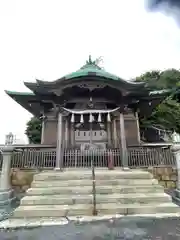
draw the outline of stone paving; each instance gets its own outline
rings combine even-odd
[[[0,235],[0,240],[31,240],[29,239],[38,240],[77,240],[106,240],[123,240],[121,239],[130,240],[154,240],[158,239],[167,240],[176,240],[180,239],[180,218],[159,218],[153,219],[155,218],[126,217],[122,217],[124,218],[117,219],[94,221],[87,222],[75,221],[77,222],[71,221],[69,223],[57,226],[42,227],[28,229],[8,230],[1,230]]]

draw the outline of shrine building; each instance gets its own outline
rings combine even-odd
[[[54,145],[56,148],[56,158],[60,159],[64,149],[74,149],[87,150],[91,148],[106,149],[122,149],[122,158],[126,157],[126,151],[129,146],[136,146],[141,144],[139,125],[139,117],[144,116],[150,116],[153,110],[167,95],[169,91],[151,91],[145,83],[125,80],[115,75],[105,71],[103,68],[99,67],[96,61],[92,61],[91,56],[80,69],[54,81],[46,81],[36,80],[36,82],[24,82],[25,86],[31,90],[31,92],[18,92],[6,91],[6,93],[30,113],[38,118],[42,119],[42,126],[41,145]]]

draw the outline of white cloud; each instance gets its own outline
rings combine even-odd
[[[54,80],[70,72],[78,69],[84,62],[90,53],[95,58],[102,55],[104,59],[104,67],[109,71],[127,79],[140,74],[145,71],[153,68],[160,69],[171,67],[179,68],[180,58],[180,31],[173,20],[164,16],[160,13],[154,14],[147,13],[144,9],[143,0],[128,0],[124,1],[116,0],[53,0],[33,0],[29,1],[21,0],[0,0],[0,78],[1,82],[0,95],[1,110],[0,127],[0,143],[4,143],[4,135],[10,131],[16,134],[18,138],[23,137],[26,122],[29,118],[30,114],[6,95],[4,89],[19,91],[23,91],[27,89],[23,86],[23,81],[34,81],[35,78],[47,80]]]

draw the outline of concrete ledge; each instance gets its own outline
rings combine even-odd
[[[12,219],[24,218],[26,215],[26,219],[39,218],[43,217],[44,218],[49,218],[54,217],[52,218],[75,216],[92,216],[93,208],[92,204],[77,204],[73,205],[42,205],[36,206],[38,205],[26,206],[21,205],[15,209],[11,218]],[[99,216],[114,215],[118,214],[123,215],[147,214],[151,214],[174,213],[180,213],[180,208],[176,204],[169,202],[165,203],[147,204],[119,204],[109,203],[97,204],[96,207]]]
[[[174,193],[176,198],[179,198],[180,200],[180,190],[179,189],[175,189]]]
[[[96,194],[96,203],[98,204],[103,203],[128,204],[135,204],[139,203],[144,204],[157,203],[164,203],[171,202],[171,196],[162,192],[159,193],[150,193],[142,194],[144,193],[122,194],[118,193],[112,194]],[[34,196],[26,196],[22,199],[21,200],[21,206],[35,205],[39,206],[40,205],[67,205],[82,204],[86,203],[87,204],[93,204],[93,196],[94,195],[91,194],[87,195],[70,195],[72,196],[66,195],[48,195],[42,196],[44,195]]]
[[[63,169],[61,168],[54,168],[54,171],[58,171],[63,172]]]
[[[11,189],[8,190],[0,191],[0,207],[2,206],[12,204],[10,203],[16,199],[16,198],[17,197],[13,196],[13,190]]]
[[[24,219],[10,219],[0,222],[0,229],[11,229],[28,228],[32,228],[44,226],[56,226],[65,225],[71,222],[81,223],[97,221],[110,220],[108,221],[113,222],[119,219],[123,219],[126,220],[135,218],[151,218],[155,219],[172,218],[180,218],[180,213],[168,213],[170,214],[165,213],[161,214],[155,214],[139,214],[131,215],[125,216],[127,215],[121,215],[117,214],[115,215],[95,216],[86,216],[82,217],[76,216],[65,218],[66,217],[58,218],[44,218]]]
[[[123,185],[119,186],[112,187],[112,185],[108,186],[96,186],[96,194],[106,194],[119,193],[123,194],[130,193],[157,193],[164,192],[164,190],[162,186],[158,185],[147,185],[143,186],[143,185],[132,186],[128,185],[122,186]],[[92,194],[92,186],[88,186],[84,187],[80,186],[76,187],[68,186],[70,187],[65,186],[67,187],[53,187],[49,188],[44,187],[40,188],[41,187],[36,188],[32,188],[28,189],[26,193],[28,196],[39,195],[59,195],[57,194],[65,195],[69,194],[74,195],[74,194],[78,195],[85,194]]]
[[[109,185],[113,187],[120,186],[125,186],[129,185],[134,186],[141,185],[139,186],[154,185],[158,185],[158,180],[154,179],[112,179],[100,180],[102,179],[97,179],[96,181],[95,179],[96,185],[97,186],[103,186],[101,187],[109,186]],[[54,180],[44,181],[33,181],[31,185],[31,188],[36,188],[51,187],[49,188],[56,187],[70,187],[68,186],[74,187],[76,188],[82,186],[80,187],[92,186],[92,180],[90,179],[84,179],[83,181],[80,179],[76,180],[58,181]]]
[[[180,190],[176,189],[175,190],[172,196],[172,200],[177,204],[180,206]]]
[[[34,176],[34,181],[42,181],[63,180],[67,181],[68,180],[79,180],[77,179],[83,180],[87,179],[88,180],[92,179],[92,172],[91,170],[85,171],[80,170],[78,169],[79,170],[69,171],[64,171],[62,175],[62,171],[56,171],[42,172]],[[104,180],[108,178],[109,179],[152,179],[153,177],[153,175],[147,171],[141,171],[127,170],[129,171],[118,170],[106,171],[98,169],[98,170],[95,171],[96,179],[97,180],[99,179]]]

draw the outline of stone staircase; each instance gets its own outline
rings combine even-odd
[[[48,217],[77,216],[92,216],[93,210],[92,179],[92,175],[91,170],[82,169],[76,169],[63,172],[55,171],[49,171],[43,172],[34,176],[34,180],[30,189],[28,189],[27,194],[21,201],[20,205],[14,212],[12,218],[35,218]],[[173,204],[170,196],[164,193],[164,189],[158,183],[149,172],[137,170],[124,171],[119,169],[113,170],[107,170],[95,169],[96,181],[96,204],[98,215],[109,215],[120,214],[124,215],[141,214],[174,213],[180,213],[180,209],[177,205]]]

